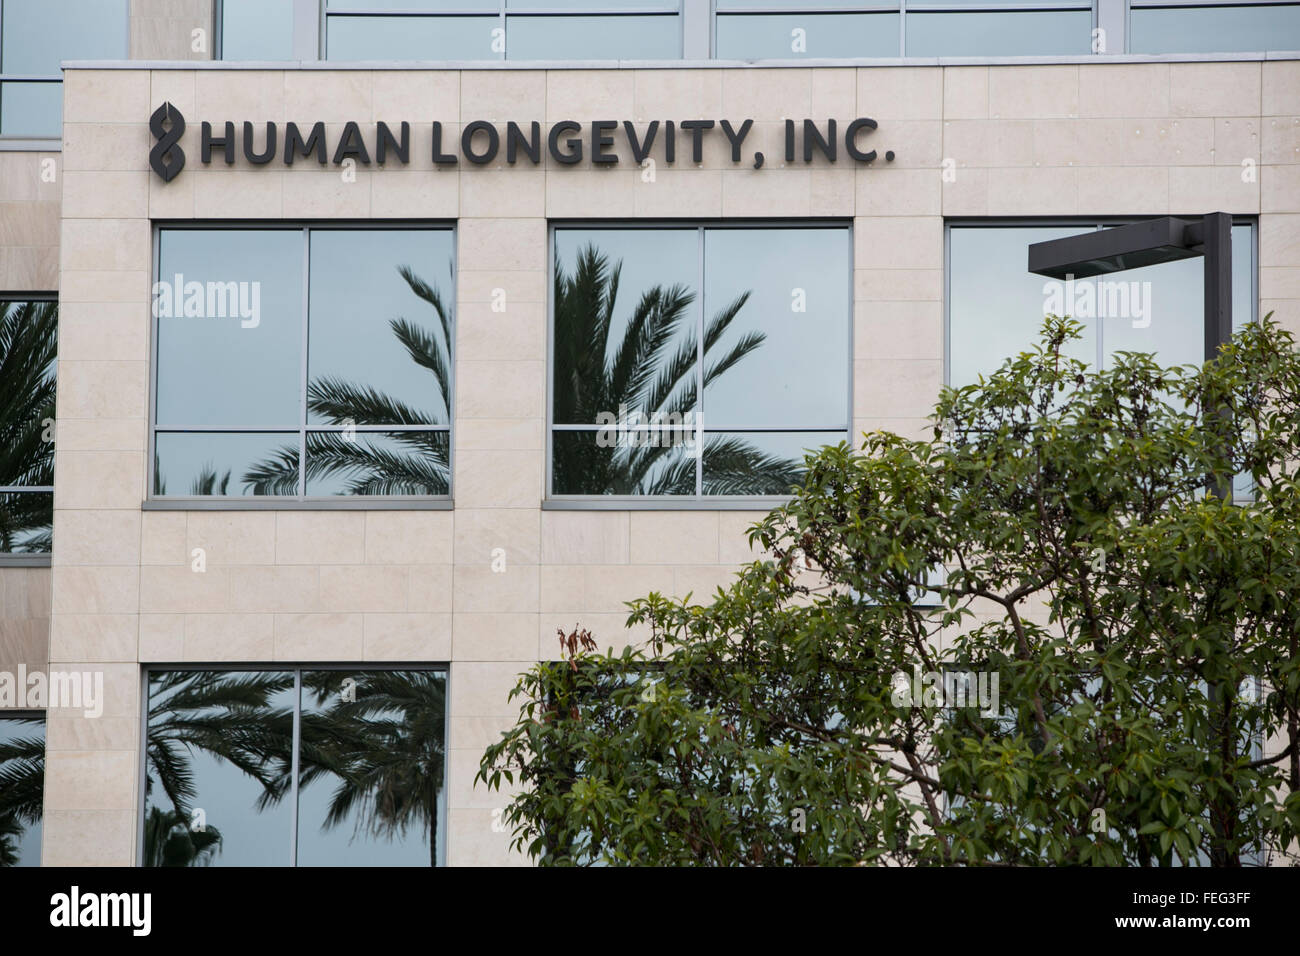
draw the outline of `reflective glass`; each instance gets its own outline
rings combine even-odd
[[[906,56],[1002,56],[1088,54],[1092,51],[1092,10],[931,12],[909,10],[907,14]]]
[[[223,432],[173,433],[159,431],[155,438],[155,456],[152,495],[157,496],[218,496],[293,495],[298,494],[298,433],[227,433]]]
[[[176,671],[149,674],[142,863],[146,866],[283,866],[291,864],[293,807],[291,800],[294,693],[294,676],[291,671]]]
[[[852,271],[848,234],[845,229],[711,229],[705,231],[705,294],[706,340],[713,325],[730,319],[705,361],[704,426],[710,429],[739,425],[770,426],[847,425],[848,408],[849,281]]]
[[[330,15],[327,19],[327,60],[361,60],[498,59],[501,53],[493,50],[493,31],[500,28],[500,18],[496,16],[348,16]]]
[[[309,432],[307,436],[307,461],[306,494],[310,496],[346,495],[446,495],[449,490],[449,436],[447,432],[416,431],[386,432],[345,430],[330,432]]]
[[[446,674],[435,671],[363,671],[329,670],[303,672],[297,862],[302,866],[437,866],[445,832],[445,746]]]
[[[535,9],[603,12],[624,9],[637,9],[660,8],[673,11],[679,10],[680,0],[506,0],[507,11]]]
[[[681,57],[681,21],[677,15],[543,16],[512,15],[507,18],[507,57],[513,59],[673,59]]]
[[[294,0],[222,0],[222,60],[288,60],[294,58],[293,46]]]
[[[62,82],[23,82],[5,81],[0,83],[0,135],[19,137],[57,137],[61,135],[62,106]]]
[[[621,431],[615,427],[607,431],[554,431],[552,449],[553,493],[559,495],[607,495],[660,496],[695,495],[697,486],[697,447],[692,433],[670,429],[649,430],[631,428]]]
[[[327,10],[409,10],[415,12],[436,12],[452,10],[467,11],[498,11],[500,7],[500,0],[327,0]]]
[[[1300,4],[1268,5],[1233,5],[1222,6],[1133,8],[1130,12],[1129,29],[1130,53],[1256,52],[1300,50]]]
[[[54,430],[58,304],[51,301],[0,301],[0,368],[3,372],[0,400],[4,412],[0,417],[0,489],[34,489],[0,491],[0,552],[49,552],[52,517],[52,496],[46,489],[53,487],[54,459]]]
[[[897,57],[899,53],[899,14],[888,12],[860,13],[758,14],[719,14],[716,18],[716,56],[722,59],[796,58]]]
[[[7,74],[61,76],[60,63],[65,60],[124,59],[128,57],[128,0],[4,0],[0,25],[0,71]]]
[[[846,439],[845,432],[796,433],[792,432],[707,432],[705,436],[702,469],[703,493],[707,495],[787,495],[804,476],[804,456],[827,444],[836,444]]]
[[[304,239],[300,230],[163,230],[160,239],[159,281],[153,298],[157,317],[157,421],[159,425],[247,427],[251,426],[298,427],[301,415]]]
[[[451,266],[454,245],[450,230],[312,230],[310,237],[310,305],[308,363],[308,422],[316,424],[446,424],[449,420],[451,376],[450,336],[453,302]]]
[[[777,12],[797,12],[800,5],[799,0],[715,0],[715,8],[720,12],[735,10],[767,9]],[[899,0],[816,0],[815,4],[808,4],[819,9],[832,9],[839,8],[850,10],[866,7],[874,7],[899,9]]]
[[[43,799],[43,774],[45,762],[45,718],[40,716],[21,716],[0,714],[0,777],[6,784],[0,788],[0,867],[38,867],[41,862]]]
[[[52,548],[53,493],[48,492],[0,492],[0,553],[49,553]]]

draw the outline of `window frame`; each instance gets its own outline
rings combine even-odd
[[[1124,33],[1125,37],[1124,53],[1129,53],[1132,45],[1133,29],[1132,16],[1135,9],[1215,8],[1228,9],[1235,7],[1300,7],[1300,3],[1295,0],[1123,0]],[[1286,48],[1281,50],[1237,51],[1231,50],[1199,52],[1195,51],[1179,51],[1175,53],[1138,53],[1133,55],[1157,57],[1238,55],[1289,52]]]
[[[144,510],[200,510],[223,511],[250,510],[453,510],[455,465],[456,371],[456,312],[452,318],[452,333],[448,356],[450,405],[447,425],[404,429],[446,433],[448,442],[448,492],[444,495],[352,495],[320,496],[302,495],[224,496],[154,495],[156,447],[159,356],[158,317],[153,315],[151,295],[149,321],[149,353],[148,432]],[[303,296],[303,350],[300,370],[302,416],[296,431],[303,440],[308,432],[338,430],[338,426],[312,426],[307,420],[305,399],[308,382],[310,239],[312,231],[352,231],[433,230],[451,234],[453,286],[447,299],[456,309],[458,234],[455,220],[373,220],[156,220],[152,222],[151,284],[160,280],[160,239],[163,231],[229,231],[252,230],[302,232],[304,245]],[[263,427],[227,428],[167,426],[160,429],[165,433],[198,434],[205,432],[229,434],[287,433],[288,429]],[[395,426],[356,426],[356,430],[382,433],[402,429]],[[302,447],[300,443],[300,476],[303,468]]]
[[[13,567],[50,567],[52,552],[10,552],[0,551],[0,568]],[[0,290],[0,302],[48,302],[59,303],[59,296],[57,291],[45,291],[37,292]],[[0,486],[0,493],[27,493],[54,494],[54,485],[47,486]],[[57,455],[57,399],[58,377],[57,330],[56,326],[55,387],[56,398],[55,421],[56,436],[55,449]],[[53,522],[53,505],[51,511],[51,522]],[[6,713],[0,710],[0,715]]]
[[[171,664],[147,663],[142,665],[140,678],[137,789],[134,821],[135,831],[133,868],[144,869],[144,821],[148,806],[146,797],[148,726],[150,703],[149,690],[151,674],[169,672],[233,672],[291,671],[294,676],[293,759],[291,796],[285,795],[291,806],[290,862],[281,866],[298,868],[299,792],[298,753],[300,749],[303,683],[302,676],[305,671],[384,672],[411,671],[435,671],[444,674],[443,751],[443,784],[438,808],[439,818],[449,835],[451,708],[451,666],[449,662],[388,661],[351,663],[334,661],[319,663],[291,661],[253,663],[203,662]],[[447,867],[447,839],[438,846],[438,868]]]
[[[555,234],[557,230],[625,230],[629,231],[694,230],[699,234],[696,299],[693,305],[697,315],[697,326],[704,321],[704,233],[711,229],[795,229],[820,228],[829,231],[842,230],[847,243],[848,259],[846,289],[848,317],[845,347],[846,381],[846,426],[842,432],[828,428],[776,428],[752,426],[740,429],[725,427],[706,430],[764,433],[790,433],[823,432],[851,442],[854,424],[854,364],[855,304],[854,273],[855,253],[853,220],[840,217],[783,219],[650,219],[646,220],[554,219],[547,222],[547,325],[544,493],[541,510],[644,511],[767,511],[789,502],[791,495],[757,495],[711,496],[701,493],[677,496],[587,495],[563,495],[554,493],[553,446],[555,431],[599,431],[598,425],[556,425],[554,419],[555,323]],[[702,449],[704,426],[698,414],[696,418],[696,439]]]

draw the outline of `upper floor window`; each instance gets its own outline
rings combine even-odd
[[[453,235],[449,228],[163,228],[158,233],[158,279],[154,289],[156,361],[152,489],[154,497],[263,496],[446,496],[449,492]]]
[[[1132,0],[1129,11],[1128,42],[1130,53],[1258,52],[1300,50],[1300,3],[1221,0],[1216,3],[1199,2],[1194,5],[1182,0]]]
[[[847,226],[788,226],[629,227],[559,226],[553,230],[553,260],[550,496],[563,498],[784,496],[801,478],[805,451],[846,439],[849,423],[851,246]]]
[[[325,57],[332,60],[617,59],[676,59],[682,56],[680,0],[327,0]]]
[[[791,0],[716,0],[715,55],[724,59],[932,56],[990,56],[1087,54],[1092,52],[1093,10],[1091,0],[1017,0],[995,3],[966,0],[910,0],[904,5],[895,0],[830,0],[813,4],[807,13]]]
[[[221,0],[219,10],[220,58],[226,60],[286,60],[294,58],[294,0]]]
[[[78,59],[125,59],[128,55],[128,0],[0,0],[0,136],[18,138],[58,138],[61,134],[62,116],[61,61]]]
[[[37,867],[41,862],[44,769],[45,763],[45,718],[43,714],[28,714],[0,711],[0,779],[5,783],[0,789],[0,867]]]
[[[0,553],[48,553],[51,549],[53,505],[54,427],[58,305],[52,298],[20,301],[0,301],[0,421]]]

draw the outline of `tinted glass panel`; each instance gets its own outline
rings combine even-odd
[[[895,13],[867,13],[718,15],[716,19],[716,55],[723,59],[736,59],[812,57],[891,57],[899,55],[899,15]]]
[[[222,58],[226,60],[276,60],[293,58],[293,0],[222,0]]]
[[[178,433],[158,432],[155,439],[155,469],[152,493],[156,496],[189,496],[202,495],[233,496],[298,494],[298,433]]]
[[[757,432],[711,433],[705,435],[702,473],[704,495],[787,495],[804,474],[803,458],[809,451],[844,440],[844,433],[769,433]]]
[[[449,434],[445,431],[417,431],[385,432],[344,430],[325,433],[309,432],[307,436],[307,471],[306,494],[313,496],[340,495],[446,495],[449,490]]]
[[[682,430],[666,429],[651,430],[631,428],[621,431],[616,427],[608,431],[554,431],[552,448],[553,492],[560,495],[695,495],[697,486],[697,446],[692,435]]]
[[[659,8],[675,11],[679,8],[679,0],[505,0],[508,11],[533,9],[587,11],[601,12],[625,9],[637,9],[641,10]]]
[[[797,0],[715,0],[715,7],[720,12],[733,10],[768,9],[779,12],[795,12],[800,5]],[[808,4],[820,9],[857,9],[865,7],[874,7],[899,9],[899,0],[817,0],[816,4]]]
[[[710,326],[731,317],[705,367],[704,426],[711,429],[738,425],[769,426],[845,425],[848,413],[847,374],[837,374],[848,362],[850,252],[847,232],[841,229],[713,229],[705,232],[705,317]]]
[[[403,10],[436,12],[449,10],[468,11],[497,11],[500,7],[500,0],[327,0],[327,10]]]
[[[0,135],[20,137],[58,137],[61,132],[62,104],[62,82],[20,82],[6,81],[0,83]]]
[[[287,785],[292,768],[294,675],[287,671],[189,671],[149,675],[142,863],[147,866],[285,866],[291,862],[292,804]]]
[[[5,0],[2,6],[3,19],[0,23],[0,70],[7,74],[60,76],[60,61],[82,59],[127,59],[127,0]]]
[[[435,671],[329,671],[304,671],[302,681],[302,752],[299,800],[298,864],[305,866],[437,866],[445,828],[445,741],[446,675]]]
[[[297,427],[300,419],[302,350],[304,240],[300,230],[164,230],[160,239],[160,278],[154,299],[158,333],[157,421],[161,425],[258,426]]]
[[[497,16],[395,16],[387,17],[330,15],[327,20],[327,59],[337,60],[497,59],[501,55],[492,49],[493,31],[501,26]]]
[[[27,301],[13,302],[0,300],[0,406],[0,450],[0,552],[49,552],[52,517],[52,495],[48,492],[53,485],[57,323],[58,305],[51,301]]]
[[[50,553],[52,546],[53,494],[48,492],[0,492],[0,553]]]
[[[906,56],[998,56],[1087,54],[1091,52],[1092,13],[1089,9],[1068,11],[986,11],[957,13],[909,11],[907,17]]]
[[[681,56],[680,19],[674,15],[648,16],[623,15],[613,16],[533,16],[518,15],[507,18],[507,56],[513,59],[640,59],[677,58]]]
[[[39,716],[11,716],[0,714],[0,777],[6,784],[0,788],[0,867],[37,867],[41,861],[45,719]]]
[[[1130,13],[1129,44],[1132,53],[1300,51],[1300,5],[1233,5],[1220,7],[1133,8]]]

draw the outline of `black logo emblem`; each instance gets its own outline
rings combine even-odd
[[[151,132],[158,141],[151,151],[149,158],[151,167],[165,182],[169,182],[179,174],[185,165],[185,155],[179,145],[179,141],[185,129],[185,121],[183,115],[168,102],[164,102],[152,115],[149,122]],[[165,127],[165,123],[170,123],[170,130]]]

